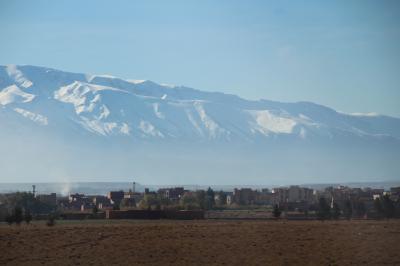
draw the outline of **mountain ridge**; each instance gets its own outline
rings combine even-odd
[[[257,101],[244,99],[232,94],[216,92],[206,92],[182,86],[161,85],[149,80],[131,81],[108,75],[93,75],[61,71],[56,69],[26,65],[20,66],[8,65],[0,67],[0,105],[5,109],[10,109],[31,121],[42,126],[50,126],[54,123],[59,124],[67,118],[73,121],[84,129],[96,135],[140,138],[183,139],[200,139],[232,141],[243,141],[257,139],[276,138],[284,135],[302,139],[314,136],[330,138],[348,134],[352,137],[384,138],[388,137],[400,139],[400,119],[384,115],[343,114],[325,106],[305,101],[290,103],[279,102],[262,99]]]

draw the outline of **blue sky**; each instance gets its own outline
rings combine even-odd
[[[126,78],[147,79],[162,83],[185,85],[199,89],[237,94],[245,98],[254,99],[262,98],[283,101],[311,101],[329,106],[344,112],[376,112],[400,117],[400,1],[178,1],[12,1],[2,0],[0,4],[0,64],[28,64],[46,66],[76,72],[110,74]]]

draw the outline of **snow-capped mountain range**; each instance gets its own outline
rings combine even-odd
[[[94,135],[110,137],[121,137],[148,140],[208,140],[229,142],[234,141],[258,141],[283,136],[297,139],[350,137],[374,139],[391,138],[400,140],[400,119],[376,114],[345,114],[323,106],[308,102],[284,103],[265,100],[253,101],[243,99],[233,95],[214,92],[205,92],[181,86],[162,85],[148,80],[126,80],[106,75],[92,75],[71,73],[43,67],[7,65],[0,68],[0,122],[4,125],[11,122],[31,127],[45,127],[50,129],[75,130],[80,129]]]
[[[133,181],[149,184],[294,184],[303,182],[307,183],[394,180],[400,176],[400,119],[376,114],[345,114],[324,106],[308,102],[284,103],[266,100],[251,101],[232,95],[215,92],[207,92],[181,86],[162,85],[148,80],[127,80],[106,75],[94,75],[71,73],[43,67],[7,65],[0,68],[0,182],[31,181]]]

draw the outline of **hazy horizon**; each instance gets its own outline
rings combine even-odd
[[[57,196],[67,196],[70,194],[78,193],[88,195],[105,195],[111,191],[128,191],[133,189],[133,185],[132,182],[36,182],[6,183],[0,182],[0,193],[25,192],[32,192],[32,185],[35,185],[35,193],[42,194],[57,193]],[[223,185],[203,184],[160,184],[156,185],[135,183],[135,191],[143,193],[147,187],[151,191],[156,191],[163,188],[183,187],[184,189],[193,191],[200,190],[206,190],[210,187],[215,191],[233,192],[235,188],[239,189],[248,188],[260,191],[266,188],[271,190],[275,188],[279,188],[293,186],[297,186],[309,188],[319,191],[323,191],[327,187],[347,186],[351,188],[360,188],[385,189],[386,191],[393,187],[400,186],[400,181],[389,181],[385,182],[365,182],[343,183],[338,183],[334,182],[330,183],[316,183],[280,184],[257,184],[238,185],[230,184]]]

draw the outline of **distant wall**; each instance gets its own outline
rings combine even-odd
[[[169,219],[185,220],[204,219],[205,217],[205,212],[200,210],[194,211],[196,210],[183,210],[179,211],[164,211],[164,217],[162,218]]]
[[[204,219],[204,211],[175,211],[167,210],[169,211],[159,210],[106,210],[106,219],[168,219],[185,220]]]
[[[76,212],[72,212],[70,213],[64,213],[60,214],[60,218],[64,220],[76,220],[95,219],[103,219],[105,218],[105,214],[104,212],[100,212],[95,214],[94,213]]]

